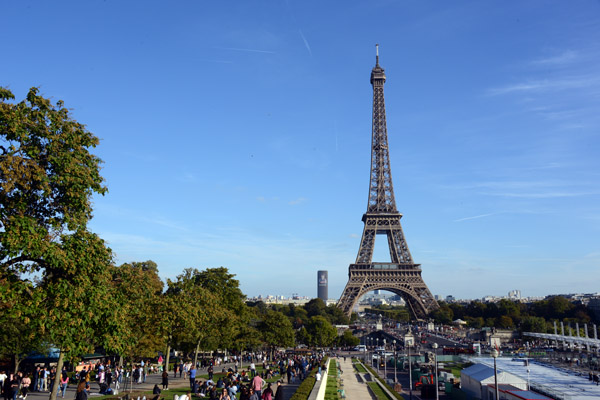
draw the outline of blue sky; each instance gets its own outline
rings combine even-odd
[[[22,99],[31,85],[73,109],[73,116],[102,139],[96,153],[104,160],[103,173],[110,193],[94,199],[95,211],[90,227],[110,243],[118,262],[156,260],[162,277],[171,279],[185,268],[227,267],[238,276],[245,294],[316,295],[316,270],[329,270],[329,297],[339,297],[346,282],[348,265],[356,259],[367,203],[370,157],[372,90],[368,79],[375,60],[375,43],[380,43],[380,60],[388,78],[385,89],[392,172],[396,199],[408,244],[415,262],[422,264],[424,280],[434,294],[470,298],[504,294],[518,288],[527,296],[600,290],[600,4],[596,1],[444,1],[106,1],[2,1],[0,7],[4,27],[0,82]],[[385,241],[376,242],[377,261],[385,261]]]

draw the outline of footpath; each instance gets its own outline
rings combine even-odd
[[[344,390],[346,395],[346,399],[357,400],[376,400],[369,390],[366,382],[371,381],[370,374],[361,374],[354,370],[351,357],[347,356],[345,361],[343,357],[338,357],[337,359],[343,372],[341,375],[344,385]],[[369,375],[366,378],[365,375]]]

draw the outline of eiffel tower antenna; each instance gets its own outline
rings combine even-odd
[[[363,215],[364,229],[356,261],[349,266],[349,280],[337,305],[349,316],[357,301],[365,294],[374,290],[386,290],[401,296],[406,302],[412,317],[416,319],[424,319],[428,313],[439,307],[422,278],[420,264],[415,264],[409,251],[400,222],[402,215],[397,211],[393,188],[389,153],[384,96],[383,90],[386,79],[384,70],[379,64],[379,45],[376,44],[376,64],[371,73],[370,81],[373,87],[373,105],[371,167],[367,212]],[[376,235],[386,235],[391,262],[373,262],[373,253]]]

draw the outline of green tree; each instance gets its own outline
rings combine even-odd
[[[164,342],[154,329],[159,323],[161,315],[157,313],[163,289],[163,283],[158,275],[158,268],[155,262],[150,261],[127,263],[115,268],[113,279],[119,300],[123,306],[122,314],[129,330],[129,338],[123,353],[130,358],[135,356],[148,357],[155,357],[158,351],[163,349]]]
[[[69,233],[84,229],[92,214],[90,198],[93,193],[104,194],[107,190],[100,175],[100,159],[88,151],[98,144],[98,139],[81,124],[72,119],[61,101],[54,105],[49,100],[39,96],[36,87],[30,90],[25,101],[16,104],[8,103],[15,97],[8,89],[0,88],[0,226],[0,272],[3,277],[13,274],[37,272],[53,261],[53,252],[60,252],[60,239],[63,232]]]
[[[510,317],[506,315],[501,315],[497,320],[498,327],[504,329],[510,329],[514,328],[514,323],[511,317]]]
[[[296,331],[296,342],[300,344],[309,345],[312,343],[312,339],[308,331],[304,325]]]
[[[111,290],[112,253],[99,237],[87,231],[87,223],[92,214],[91,199],[92,193],[103,194],[107,191],[100,173],[100,159],[90,152],[100,141],[80,123],[72,119],[61,100],[55,104],[39,95],[37,88],[32,88],[24,101],[14,104],[14,95],[8,89],[0,88],[0,286],[0,303],[4,308],[8,299],[8,282],[17,291],[29,284],[25,277],[33,275],[39,277],[36,288],[40,293],[41,302],[34,302],[40,321],[39,333],[49,343],[61,348],[57,368],[61,369],[65,354],[73,356],[90,349],[92,343],[119,349],[123,345],[122,325],[117,317],[120,305],[115,302]],[[54,385],[60,384],[58,374]],[[54,391],[50,399],[57,398]]]
[[[227,268],[220,267],[218,268],[208,268],[200,272],[196,278],[198,284],[216,297],[218,307],[214,310],[217,311],[211,317],[211,326],[215,329],[219,329],[218,333],[211,335],[214,340],[211,347],[232,348],[236,346],[236,343],[244,339],[245,326],[249,324],[250,314],[248,308],[245,302],[246,297],[240,289],[238,280],[234,279],[235,275],[230,273]],[[225,325],[228,329],[222,329]]]
[[[318,315],[311,317],[306,327],[310,340],[310,345],[317,347],[324,347],[329,346],[333,343],[337,336],[337,331],[325,317]]]
[[[544,318],[532,316],[527,317],[523,318],[519,327],[521,332],[532,332],[547,333],[547,324]]]
[[[360,343],[360,339],[352,334],[352,331],[348,330],[345,330],[343,334],[337,338],[338,340],[338,345],[341,347],[351,347],[356,346]]]
[[[330,305],[325,308],[326,315],[332,324],[337,325],[348,325],[350,322],[350,320],[346,314],[336,305]]]
[[[483,327],[485,323],[484,319],[481,317],[475,317],[477,318],[469,317],[465,317],[467,318],[466,320],[468,324],[468,326],[472,328],[479,329]]]
[[[324,316],[326,313],[326,305],[322,299],[318,298],[313,298],[315,299],[312,299],[304,305],[304,309],[306,310],[308,317],[319,316]]]
[[[194,350],[194,366],[197,361],[198,352],[204,342],[213,338],[220,336],[224,329],[217,331],[217,327],[226,326],[219,323],[222,319],[225,312],[220,303],[221,298],[217,295],[227,289],[224,288],[216,293],[209,290],[203,283],[203,279],[206,271],[199,271],[196,269],[186,269],[177,278],[176,282],[169,282],[169,289],[173,295],[177,297],[177,302],[186,304],[187,314],[185,317],[186,322],[185,326],[178,326],[175,332],[175,338],[179,346],[188,350]],[[181,311],[176,314],[180,315]]]
[[[282,313],[277,311],[269,310],[263,317],[258,329],[262,334],[263,340],[271,349],[272,354],[275,347],[290,347],[295,345],[295,333],[292,325],[288,318]]]
[[[13,373],[16,373],[19,368],[20,363],[27,354],[32,351],[37,351],[42,354],[49,350],[43,336],[39,334],[41,322],[37,308],[41,302],[40,291],[30,282],[5,282],[5,288],[8,289],[0,314],[0,349],[0,356],[9,357],[13,360]]]
[[[447,303],[440,303],[440,307],[431,314],[435,321],[442,324],[448,324],[452,323],[454,315],[452,310]]]

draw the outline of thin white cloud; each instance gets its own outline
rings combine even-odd
[[[489,89],[487,92],[488,95],[493,96],[515,93],[540,92],[547,91],[556,91],[572,89],[584,88],[597,85],[600,81],[598,77],[585,76],[560,79],[549,79],[533,81],[507,85],[506,86]]]
[[[304,43],[304,44],[310,55],[312,58],[312,53],[311,48],[307,40],[303,34],[301,30],[299,30],[299,33]]]
[[[534,65],[553,66],[558,66],[568,64],[573,62],[579,59],[579,55],[576,51],[572,50],[567,50],[562,53],[558,55],[550,57],[534,60],[530,63]]]
[[[489,214],[484,214],[473,216],[461,218],[453,221],[454,222],[461,222],[463,221],[477,219],[486,217],[491,216],[496,214],[494,213],[487,213]]]
[[[307,199],[303,197],[301,197],[294,200],[289,201],[288,204],[291,205],[298,205],[303,203],[307,201]]]

